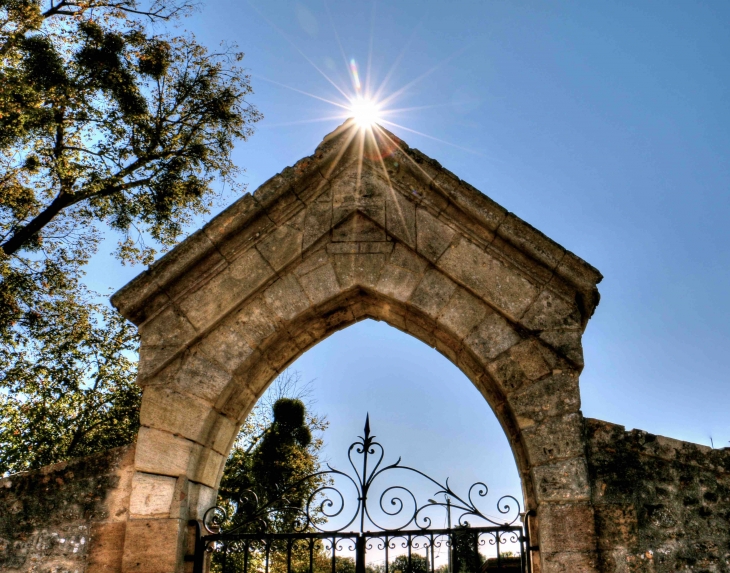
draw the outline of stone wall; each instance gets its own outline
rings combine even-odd
[[[35,471],[16,474],[0,480],[0,571],[6,572],[60,573],[109,572],[120,571],[125,529],[128,513],[134,455],[134,444],[85,458],[51,465]]]
[[[605,573],[643,573],[730,572],[730,448],[716,449],[654,435],[640,430],[625,431],[624,427],[588,418],[586,424],[589,470],[592,486],[592,500],[595,510],[600,565]]]

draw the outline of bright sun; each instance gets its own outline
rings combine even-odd
[[[350,101],[350,111],[357,124],[362,128],[366,128],[370,127],[379,120],[379,108],[376,102],[371,100],[358,97]]]

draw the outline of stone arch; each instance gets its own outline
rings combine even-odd
[[[515,455],[527,508],[536,511],[542,570],[594,571],[595,539],[589,489],[578,378],[582,365],[581,335],[596,304],[600,273],[380,127],[368,134],[347,123],[325,139],[315,152],[237,202],[114,296],[113,304],[138,325],[141,337],[139,382],[144,389],[129,518],[125,540],[124,569],[138,571],[181,570],[187,519],[198,518],[213,504],[225,459],[241,422],[274,376],[306,350],[334,332],[362,319],[382,320],[432,346],[456,364],[479,389],[501,423]]]

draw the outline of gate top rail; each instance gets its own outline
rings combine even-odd
[[[205,536],[205,541],[210,542],[232,540],[270,541],[298,539],[312,540],[351,539],[364,538],[368,539],[375,538],[395,539],[409,537],[438,537],[459,534],[460,530],[451,528],[419,529],[406,530],[402,529],[394,530],[367,531],[362,533],[354,531],[343,532],[339,531],[325,532],[313,532],[269,533],[265,532],[255,533],[246,533],[226,532],[216,533]],[[516,533],[520,534],[524,532],[522,526],[518,525],[502,526],[470,527],[463,529],[463,534],[493,534]]]
[[[450,487],[448,478],[442,483],[414,468],[400,464],[402,458],[388,465],[383,465],[384,448],[371,434],[369,416],[365,420],[364,434],[348,448],[348,459],[353,471],[348,473],[327,465],[328,469],[310,474],[287,487],[278,498],[261,503],[253,490],[245,492],[255,508],[230,531],[221,530],[229,517],[222,507],[212,507],[204,514],[203,525],[210,535],[205,537],[211,540],[234,534],[242,537],[247,534],[235,532],[257,526],[264,535],[269,522],[266,518],[283,509],[294,512],[299,516],[292,534],[308,532],[312,534],[318,532],[325,536],[335,534],[342,537],[361,534],[369,536],[404,533],[453,531],[450,519],[454,515],[456,527],[468,527],[475,530],[468,520],[475,518],[493,525],[485,529],[519,529],[514,522],[523,517],[519,502],[514,496],[504,495],[497,500],[496,507],[501,517],[494,517],[482,512],[476,505],[476,500],[487,496],[489,489],[483,481],[472,484],[465,495],[459,495]],[[387,527],[380,524],[368,503],[370,490],[375,482],[395,470],[400,470],[422,477],[435,487],[434,496],[421,504],[411,490],[402,485],[387,486],[377,497],[377,511],[390,518],[400,519],[399,527]],[[307,481],[323,477],[330,478],[329,482],[315,489],[308,497],[303,507],[289,506],[285,496]],[[449,522],[449,530],[431,529],[432,520],[428,513],[431,508],[442,508],[446,510]],[[349,509],[347,499],[334,484],[334,478],[339,478],[352,485],[357,493],[353,508]],[[338,527],[327,528],[328,520],[339,517],[345,523]],[[410,526],[415,527],[413,531],[405,531]],[[433,499],[442,496],[444,501]],[[348,529],[355,525],[357,530]]]

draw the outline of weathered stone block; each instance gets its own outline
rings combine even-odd
[[[137,471],[170,476],[186,475],[191,466],[191,462],[200,447],[187,439],[175,436],[167,432],[142,426],[139,431],[135,456],[135,467]]]
[[[391,256],[388,261],[389,264],[401,267],[415,274],[419,275],[425,271],[429,262],[401,243],[396,243]]]
[[[226,321],[231,327],[233,336],[244,339],[251,348],[257,348],[269,338],[277,332],[279,325],[276,315],[272,311],[267,305],[263,296],[257,296],[233,315]]]
[[[180,307],[192,324],[201,329],[205,329],[238,303],[252,294],[260,287],[273,278],[274,274],[273,270],[256,249],[250,249],[197,291],[189,295],[179,303]]]
[[[301,256],[303,233],[300,231],[287,225],[282,225],[265,236],[256,246],[258,250],[271,266],[274,270],[278,271]]]
[[[426,272],[418,286],[410,297],[410,303],[432,317],[435,318],[448,302],[457,287],[457,285],[442,273],[435,269],[431,269]]]
[[[266,236],[268,232],[275,228],[275,224],[263,211],[259,210],[258,216],[253,218],[242,228],[237,232],[227,236],[216,244],[217,248],[226,260],[230,262],[235,260],[255,245],[261,238]]]
[[[191,474],[191,479],[196,482],[200,483],[209,487],[214,488],[218,486],[218,479],[222,473],[226,457],[215,451],[209,448],[201,448],[198,452],[195,469]]]
[[[358,252],[364,254],[373,254],[380,253],[388,255],[393,252],[394,247],[394,243],[391,241],[384,242],[362,242],[358,243]]]
[[[563,552],[551,554],[543,554],[542,560],[543,564],[540,573],[598,573],[597,557],[594,551],[588,552]],[[615,573],[624,573],[622,570]]]
[[[301,263],[294,268],[294,274],[299,277],[308,273],[329,262],[328,254],[324,247],[308,254]]]
[[[98,522],[92,524],[90,531],[89,551],[87,560],[85,573],[121,573],[124,548],[125,535],[127,522]]]
[[[389,234],[395,237],[410,247],[416,249],[416,220],[415,213],[416,209],[415,204],[393,189],[389,189],[386,195],[386,228]]]
[[[538,518],[540,525],[540,546],[541,552],[549,553],[581,551],[596,551],[596,541],[593,509],[589,504],[581,503],[559,504],[552,504],[542,503],[538,509]]]
[[[226,372],[231,373],[247,358],[252,354],[253,349],[239,333],[236,327],[235,321],[231,319],[220,325],[198,344],[197,348],[201,354],[217,364]],[[218,371],[210,370],[213,377],[209,380],[224,388],[228,381]],[[192,364],[192,369],[203,364]]]
[[[551,373],[550,367],[544,359],[540,348],[540,344],[533,340],[526,340],[515,345],[488,365],[488,371],[492,377],[507,394],[519,389],[525,381],[534,381]]]
[[[198,346],[190,350],[186,350],[184,354],[171,363],[163,370],[145,382],[143,386],[162,386],[186,394],[200,398],[210,403],[215,401],[231,379],[230,373],[217,362],[201,351]]]
[[[185,521],[180,519],[143,519],[128,522],[126,532],[124,555],[122,570],[126,573],[168,573],[177,572],[182,564],[182,546]]]
[[[581,456],[572,459],[558,461],[534,467],[532,473],[539,501],[588,501],[590,497],[590,489],[585,458]]]
[[[337,254],[356,254],[360,252],[360,244],[382,244],[380,243],[370,243],[348,242],[331,242],[326,245],[326,251],[328,255]]]
[[[297,343],[292,337],[287,334],[283,334],[263,352],[264,358],[275,371],[279,372],[283,370],[294,360],[301,354],[301,350]]]
[[[166,348],[178,348],[187,343],[190,339],[196,335],[196,330],[183,313],[173,305],[168,305],[165,309],[140,327],[139,331],[143,342],[146,346]]]
[[[492,311],[487,314],[484,319],[471,333],[464,341],[465,345],[485,364],[520,341],[520,337],[506,320],[498,314]]]
[[[216,412],[215,418],[210,425],[210,430],[208,434],[208,438],[204,444],[209,446],[214,450],[224,455],[227,455],[230,447],[238,432],[240,425],[234,420],[225,415]]]
[[[385,230],[374,222],[360,213],[356,211],[354,214],[338,224],[332,231],[332,240],[336,242],[383,241],[387,239]]]
[[[538,293],[538,288],[516,271],[492,256],[470,241],[462,239],[449,247],[436,263],[445,273],[480,295],[514,319],[518,319],[532,303]]]
[[[169,388],[154,386],[149,386],[144,390],[140,416],[140,422],[143,426],[160,429],[189,439],[200,443],[204,440],[207,433],[212,404],[187,395],[181,394]]]
[[[191,482],[189,485],[189,515],[190,519],[202,519],[206,511],[210,508],[216,506],[217,496],[217,491],[213,488],[203,485]]]
[[[267,306],[274,311],[279,318],[286,320],[292,320],[294,317],[303,312],[309,307],[310,302],[294,275],[287,274],[272,284],[263,294]]]
[[[177,482],[177,477],[162,476],[137,472],[134,476],[132,484],[132,494],[130,500],[130,514],[132,518],[147,517],[169,517]]]
[[[581,337],[583,333],[579,330],[556,330],[552,331],[547,331],[543,332],[539,335],[542,340],[554,348],[557,352],[581,368],[584,364]]]
[[[549,289],[545,289],[540,294],[535,301],[527,311],[520,321],[525,327],[534,330],[544,330],[562,328],[575,328],[580,327],[581,316],[579,310],[575,304],[567,301]]]
[[[255,355],[240,366],[237,372],[237,376],[221,395],[216,405],[216,410],[236,421],[241,422],[253,407],[257,399],[277,373],[268,363],[258,351]]]
[[[555,371],[552,375],[525,386],[510,396],[510,404],[521,427],[526,428],[549,417],[559,416],[576,412],[580,409],[580,399],[577,374],[569,371]]]
[[[409,299],[419,282],[421,277],[401,267],[387,264],[382,271],[377,287],[378,292],[404,302]]]
[[[302,240],[302,249],[306,249],[323,236],[329,232],[332,226],[332,206],[331,201],[323,202],[318,201],[309,205],[306,215]]]
[[[233,203],[204,226],[202,230],[213,244],[219,246],[229,238],[230,236],[243,227],[247,228],[254,218],[261,213],[261,207],[251,194],[247,194],[242,197]]]
[[[550,269],[554,269],[562,259],[566,250],[529,224],[510,213],[501,222],[498,229],[499,234],[543,264]]]
[[[439,322],[454,332],[460,338],[466,337],[476,326],[482,322],[488,311],[487,307],[476,298],[463,288],[457,288],[440,315]]]
[[[300,282],[311,302],[315,305],[322,303],[338,294],[341,290],[333,265],[328,263],[300,277]]]
[[[197,231],[168,254],[170,258],[165,257],[159,262],[164,263],[154,267],[154,273],[156,281],[174,299],[195,286],[221,265],[227,264],[225,260],[203,231]]]
[[[576,457],[584,455],[583,426],[583,419],[581,413],[574,413],[559,417],[546,419],[542,422],[529,427],[523,430],[524,441],[527,447],[529,462],[533,465],[538,465],[558,459]]]
[[[386,260],[386,254],[341,254],[331,256],[332,261],[340,286],[344,289],[350,288],[355,285],[373,288],[376,286],[381,272]]]
[[[432,262],[436,262],[448,247],[452,240],[455,234],[455,230],[445,224],[432,215],[426,209],[420,208],[416,212],[417,236],[417,251]]]

